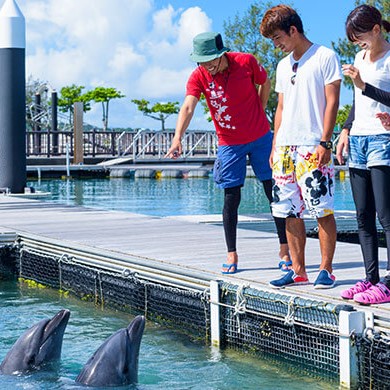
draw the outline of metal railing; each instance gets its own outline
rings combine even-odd
[[[172,142],[174,135],[174,131],[155,131],[144,129],[140,129],[135,131],[105,131],[89,130],[83,132],[83,149],[85,157],[97,157],[101,156],[110,157],[128,157],[134,160],[153,159],[162,159],[168,150]],[[48,128],[44,131],[38,130],[34,130],[30,127],[26,133],[26,154],[30,157],[52,157],[65,156],[68,144],[70,156],[73,156],[74,150],[74,136],[73,131],[62,130],[52,131]],[[215,132],[206,130],[188,130],[182,140],[183,150],[183,157],[188,158],[215,158],[217,149],[217,138]]]

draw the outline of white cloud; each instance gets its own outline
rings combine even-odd
[[[185,84],[188,77],[190,75],[191,69],[185,69],[180,71],[153,66],[146,69],[142,74],[137,85],[136,90],[140,97],[145,96],[154,99],[160,99],[167,100],[166,97],[171,96],[177,96],[179,93],[182,100],[185,92]]]
[[[128,68],[139,68],[141,72],[141,69],[147,64],[147,60],[142,54],[138,54],[135,50],[133,46],[123,43],[125,44],[118,44],[115,50],[113,57],[108,61],[109,70],[117,75],[121,75],[124,77],[128,77],[127,72]]]
[[[183,101],[186,79],[193,68],[189,58],[192,47],[192,39],[197,33],[210,30],[212,21],[200,7],[175,9],[170,5],[163,8],[157,8],[152,0],[20,0],[18,3],[26,19],[27,35],[27,76],[31,75],[36,79],[48,81],[57,90],[64,86],[73,84],[84,85],[88,91],[98,85],[114,87],[126,94],[126,98],[112,103],[110,122],[113,126],[158,127],[156,121],[144,126],[145,118],[139,115],[129,99],[136,98],[144,98],[151,101]],[[85,116],[85,121],[100,126],[101,116],[98,106]],[[143,123],[132,123],[133,119]],[[122,114],[117,111],[124,110]]]

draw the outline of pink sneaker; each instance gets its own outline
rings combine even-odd
[[[361,293],[367,290],[372,286],[371,282],[370,282],[366,280],[361,280],[363,281],[358,281],[354,286],[348,289],[342,291],[340,295],[344,299],[354,299],[354,295],[358,293]]]
[[[363,292],[354,295],[354,301],[355,301],[361,304],[366,305],[384,303],[390,302],[390,291],[388,287],[380,282],[375,285],[373,285],[367,290]]]

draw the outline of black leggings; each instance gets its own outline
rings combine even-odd
[[[379,280],[378,241],[376,222],[376,213],[385,233],[387,248],[387,270],[390,270],[390,166],[373,167],[369,170],[350,168],[350,179],[357,216],[359,239],[363,256],[366,273],[366,277],[371,283],[376,284]],[[390,276],[385,279],[386,285],[390,286]]]
[[[235,187],[224,189],[223,225],[224,226],[225,238],[228,252],[236,252],[236,240],[238,216],[238,209],[241,199],[241,186]],[[274,219],[280,244],[286,244],[287,242],[285,227],[285,218],[274,217]],[[262,181],[265,193],[270,203],[272,202],[272,180]]]

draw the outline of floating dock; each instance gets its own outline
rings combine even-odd
[[[148,163],[126,164],[116,165],[105,164],[96,165],[92,164],[71,165],[67,167],[66,165],[41,165],[27,166],[27,174],[29,179],[64,178],[68,175],[72,178],[130,178],[128,177],[159,178],[165,177],[174,178],[203,177],[207,177],[212,174],[213,166],[213,162],[207,161],[199,162],[185,163],[179,160],[175,162],[169,161],[161,162],[152,161]],[[348,175],[348,169],[344,166],[336,166],[336,175],[343,179]],[[256,177],[251,166],[247,166],[247,177]]]
[[[337,278],[337,287],[327,290],[316,290],[311,285],[275,290],[268,286],[269,281],[282,275],[278,268],[278,236],[269,229],[272,217],[267,214],[240,217],[238,236],[239,272],[231,276],[221,275],[220,270],[226,256],[221,216],[155,217],[131,213],[65,205],[0,195],[0,242],[16,245],[19,251],[17,261],[20,276],[51,284],[60,289],[68,289],[88,296],[98,304],[114,302],[113,294],[120,295],[120,309],[129,309],[134,301],[138,311],[153,312],[153,308],[175,312],[173,321],[178,321],[179,316],[189,329],[198,325],[192,317],[200,316],[200,331],[211,344],[233,346],[247,351],[251,349],[270,352],[272,356],[288,354],[312,366],[310,370],[320,374],[321,370],[347,388],[357,388],[366,380],[356,359],[344,359],[346,355],[355,356],[357,346],[372,342],[380,334],[390,334],[390,303],[365,307],[339,298],[340,291],[352,285],[364,276],[360,245],[337,242],[334,264],[334,273]],[[319,241],[308,237],[306,246],[307,270],[311,283],[316,278],[320,261]],[[354,212],[340,212],[336,214],[337,223],[354,218]],[[386,248],[380,248],[381,270],[385,270]],[[388,352],[387,336],[381,340],[379,353]],[[390,384],[390,366],[385,377],[377,382]],[[366,353],[369,365],[373,367],[371,352]],[[357,336],[362,338],[360,343],[351,343]],[[90,290],[89,294],[82,292],[83,286]],[[301,348],[310,351],[303,357]],[[52,264],[46,261],[50,257],[56,261]],[[372,337],[367,337],[367,329],[371,330]],[[151,318],[165,317],[161,313]],[[118,288],[115,278],[121,281]],[[363,346],[358,353],[364,354]],[[370,343],[367,350],[373,350]]]

